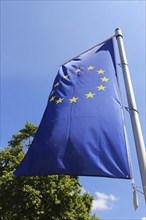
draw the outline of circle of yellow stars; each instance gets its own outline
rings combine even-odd
[[[56,96],[54,96],[55,90],[60,84],[60,82],[56,82],[58,83],[54,84],[54,90],[51,91],[50,95],[50,99],[49,101],[50,103],[54,101],[57,103],[55,104],[61,104],[63,102],[64,98],[61,97],[56,99]],[[109,80],[110,79],[105,76],[104,76],[100,78],[101,82],[102,82],[100,85],[96,86],[97,90],[100,91],[105,91],[106,88],[107,87],[102,84],[103,83],[108,83]],[[88,99],[93,99],[95,95],[95,93],[92,93],[91,91],[87,93],[86,92],[85,97]],[[76,103],[78,101],[79,97],[77,97],[73,96],[73,97],[69,99],[69,103]],[[105,74],[105,70],[101,69],[96,70],[97,74],[101,74],[101,75]],[[91,65],[89,66],[88,66],[86,70],[89,71],[91,71],[95,69],[95,66]],[[75,71],[75,73],[79,73],[83,70],[81,68],[77,68]],[[63,77],[65,79],[69,78],[70,74],[68,74]]]

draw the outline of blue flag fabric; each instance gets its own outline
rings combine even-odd
[[[90,176],[96,176],[129,179],[131,178],[128,157],[122,107],[118,87],[116,73],[113,43],[113,38],[104,43],[88,51],[69,62],[61,66],[56,77],[48,102],[46,109],[39,127],[31,146],[26,155],[14,174],[16,176],[30,176],[55,175]]]

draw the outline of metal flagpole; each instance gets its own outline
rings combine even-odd
[[[118,44],[119,52],[120,54],[121,64],[123,72],[124,79],[127,96],[128,101],[129,109],[131,120],[134,137],[139,166],[141,177],[142,184],[144,193],[145,200],[146,202],[146,151],[143,137],[137,109],[131,80],[129,69],[126,56],[125,50],[123,42],[123,38],[121,30],[118,27],[115,31],[116,37]]]

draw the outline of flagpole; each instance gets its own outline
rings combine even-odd
[[[138,113],[135,100],[134,93],[131,80],[129,69],[126,56],[125,50],[123,42],[123,38],[121,30],[118,27],[115,31],[117,41],[118,45],[121,62],[121,64],[123,72],[124,79],[126,91],[129,108],[130,115],[131,119],[132,126],[134,137],[137,155],[139,166],[141,177],[142,184],[144,193],[145,200],[146,202],[146,151],[143,137],[141,127]]]

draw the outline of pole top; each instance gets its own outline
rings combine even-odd
[[[118,36],[119,38],[119,36],[123,38],[122,32],[120,28],[116,28],[115,30],[116,40]]]

